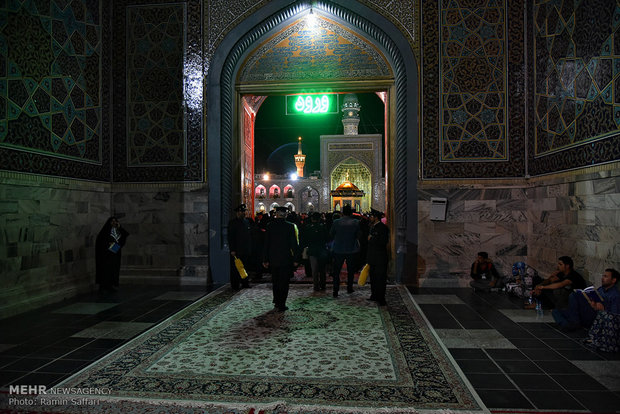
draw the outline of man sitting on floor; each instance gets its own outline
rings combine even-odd
[[[619,272],[611,268],[607,268],[602,276],[602,285],[596,290],[602,299],[602,302],[596,302],[591,299],[580,291],[573,292],[569,297],[568,302],[570,306],[566,309],[554,309],[552,313],[554,320],[563,328],[567,330],[574,330],[583,327],[589,329],[596,317],[598,312],[605,311],[616,314],[620,314],[620,293],[615,285],[620,278]]]
[[[488,257],[488,252],[478,252],[476,261],[472,265],[470,274],[473,279],[470,283],[470,286],[475,290],[483,290],[487,291],[493,288],[499,288],[500,277],[495,267],[492,262]]]
[[[552,274],[535,287],[532,293],[533,298],[540,300],[545,308],[556,309],[562,309],[568,307],[568,298],[574,289],[582,289],[586,287],[585,281],[581,275],[573,269],[574,264],[572,259],[567,256],[563,256],[558,259],[557,271]],[[533,309],[536,305],[533,303],[525,306],[526,309]]]

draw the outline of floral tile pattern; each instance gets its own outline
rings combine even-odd
[[[380,308],[366,300],[368,288],[335,299],[313,295],[309,286],[291,286],[288,304],[290,309],[283,314],[271,312],[271,288],[266,284],[235,294],[227,288],[222,288],[195,303],[58,386],[79,388],[94,387],[110,389],[112,399],[132,398],[185,401],[188,405],[198,401],[235,406],[242,404],[262,405],[281,401],[294,413],[293,407],[304,407],[301,412],[322,412],[318,407],[360,410],[460,410],[479,411],[483,409],[468,385],[462,378],[428,326],[403,286],[388,286],[387,295],[388,307]]]

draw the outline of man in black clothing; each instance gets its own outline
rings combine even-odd
[[[314,291],[318,291],[325,290],[326,286],[326,276],[325,269],[327,261],[327,255],[326,244],[329,238],[329,234],[327,229],[321,221],[321,216],[319,212],[314,212],[311,216],[311,222],[305,225],[301,234],[302,244],[301,248],[306,248],[312,274]]]
[[[586,285],[585,281],[581,275],[573,269],[573,260],[567,256],[563,256],[558,259],[557,271],[552,274],[535,287],[532,293],[533,297],[541,299],[545,308],[563,309],[568,307],[568,298],[574,289],[584,289]],[[536,305],[526,305],[526,308],[532,308]]]
[[[480,290],[487,291],[493,288],[500,288],[501,279],[498,272],[489,257],[487,252],[482,251],[477,253],[477,258],[472,265],[470,275],[474,279],[470,282],[470,286],[475,290]]]
[[[380,306],[386,306],[385,296],[387,280],[388,254],[387,246],[389,242],[389,229],[381,220],[383,213],[379,211],[372,209],[370,219],[370,225],[368,237],[367,252],[367,262],[370,267],[369,275],[371,286],[371,295],[369,300],[377,301]]]
[[[280,312],[287,310],[286,301],[288,294],[290,280],[293,276],[294,269],[298,263],[299,247],[297,231],[295,225],[285,220],[288,210],[286,207],[277,207],[275,218],[267,225],[263,253],[263,266],[271,269],[273,292],[273,300],[276,310]]]
[[[240,259],[245,266],[250,265],[251,261],[252,235],[251,231],[252,227],[252,222],[245,216],[247,209],[245,204],[242,204],[235,209],[235,217],[231,219],[228,225],[228,241],[230,252],[230,281],[232,289],[236,291],[241,287],[248,288],[249,284],[248,278],[242,279],[234,263],[235,257]]]
[[[352,209],[350,205],[344,205],[342,212],[343,216],[333,221],[330,231],[330,236],[333,237],[333,265],[332,269],[333,287],[333,297],[338,297],[340,278],[340,273],[345,260],[347,267],[347,293],[353,293],[353,289],[354,275],[357,269],[359,258],[360,245],[359,240],[361,233],[360,225],[358,220],[352,217]]]

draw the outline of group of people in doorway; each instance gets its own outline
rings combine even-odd
[[[235,259],[240,259],[247,269],[253,271],[255,279],[261,280],[263,273],[270,273],[272,279],[274,311],[283,312],[289,309],[286,305],[290,282],[296,269],[303,263],[308,276],[312,276],[313,287],[315,292],[325,291],[327,286],[327,272],[331,274],[334,298],[338,298],[340,287],[340,274],[345,263],[347,271],[346,285],[348,294],[354,292],[355,275],[363,265],[368,264],[371,289],[369,300],[376,301],[381,307],[386,305],[385,295],[387,280],[389,229],[383,221],[383,213],[374,209],[367,215],[353,214],[351,206],[344,206],[342,212],[323,214],[316,212],[299,217],[284,207],[277,207],[272,214],[257,214],[256,221],[248,215],[246,205],[242,204],[235,209],[235,216],[228,224],[228,240],[231,264],[230,284],[234,291],[249,286],[249,279],[242,277],[235,263]]]

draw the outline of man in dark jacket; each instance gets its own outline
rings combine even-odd
[[[311,222],[304,227],[302,234],[302,248],[307,248],[307,253],[310,264],[313,280],[314,291],[318,291],[325,290],[326,284],[325,266],[326,266],[328,253],[326,249],[326,244],[328,241],[329,235],[326,227],[321,221],[321,214],[315,211],[311,216]]]
[[[288,294],[290,281],[297,263],[299,252],[299,247],[297,231],[295,225],[285,220],[288,210],[286,207],[277,207],[275,219],[268,224],[266,232],[263,253],[263,266],[271,269],[273,292],[273,300],[276,310],[280,312],[287,310],[286,301]]]
[[[389,229],[381,220],[383,213],[379,211],[371,209],[370,224],[368,239],[367,256],[367,262],[370,267],[369,275],[371,286],[371,295],[369,300],[377,301],[380,306],[386,306],[385,296],[387,280],[388,254],[387,246],[389,242]]]
[[[340,277],[340,272],[345,261],[347,265],[347,292],[352,294],[353,290],[354,275],[357,268],[357,261],[360,248],[359,238],[361,235],[361,231],[359,221],[352,217],[352,209],[350,205],[345,205],[342,210],[343,216],[334,221],[330,230],[330,234],[333,238],[333,267],[332,271],[333,283],[333,297],[338,297]]]
[[[235,209],[235,217],[231,219],[228,225],[228,241],[230,252],[230,281],[232,289],[236,291],[241,287],[248,288],[249,284],[248,278],[242,279],[234,263],[235,258],[239,258],[246,267],[251,263],[252,234],[251,231],[252,225],[251,221],[245,216],[247,209],[245,204],[242,204]]]

